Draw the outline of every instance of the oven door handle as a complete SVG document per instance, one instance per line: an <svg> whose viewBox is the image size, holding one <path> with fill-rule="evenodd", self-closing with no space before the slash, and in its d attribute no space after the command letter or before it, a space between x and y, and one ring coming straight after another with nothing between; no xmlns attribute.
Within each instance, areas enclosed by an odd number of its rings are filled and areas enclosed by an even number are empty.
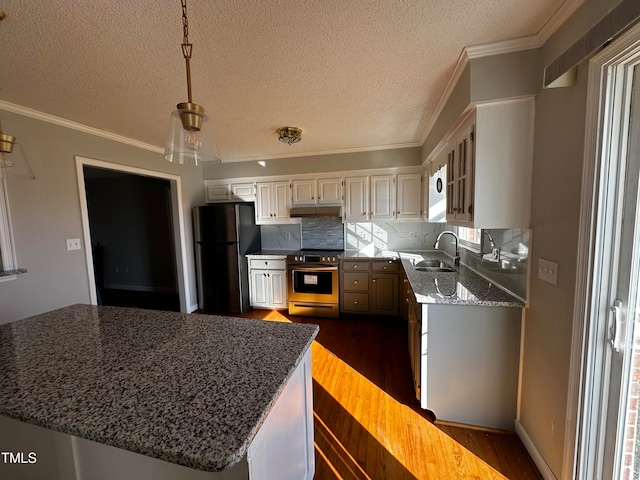
<svg viewBox="0 0 640 480"><path fill-rule="evenodd" d="M335 266L323 267L301 266L303 267L297 266L289 266L290 270L295 271L337 271L339 267Z"/></svg>

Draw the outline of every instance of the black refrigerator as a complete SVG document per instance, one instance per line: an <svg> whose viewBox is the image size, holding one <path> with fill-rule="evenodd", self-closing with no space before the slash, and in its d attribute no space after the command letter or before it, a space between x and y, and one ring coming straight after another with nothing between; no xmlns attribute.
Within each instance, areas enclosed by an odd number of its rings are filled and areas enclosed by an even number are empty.
<svg viewBox="0 0 640 480"><path fill-rule="evenodd" d="M260 228L255 223L255 212L253 203L237 203L233 204L219 204L194 207L193 216L199 309L207 313L226 314L240 314L250 309L249 300L249 289L248 266L245 255L261 250Z"/></svg>

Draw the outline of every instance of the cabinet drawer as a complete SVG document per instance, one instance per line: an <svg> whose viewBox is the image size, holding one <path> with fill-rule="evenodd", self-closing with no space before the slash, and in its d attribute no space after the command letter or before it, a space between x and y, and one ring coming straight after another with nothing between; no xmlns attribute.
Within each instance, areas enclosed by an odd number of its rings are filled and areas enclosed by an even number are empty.
<svg viewBox="0 0 640 480"><path fill-rule="evenodd" d="M369 312L369 297L367 293L344 293L343 298L343 311L360 312Z"/></svg>
<svg viewBox="0 0 640 480"><path fill-rule="evenodd" d="M270 269L285 270L286 266L286 261L283 259L271 259L249 258L249 269L257 269L255 268L263 269Z"/></svg>
<svg viewBox="0 0 640 480"><path fill-rule="evenodd" d="M369 283L369 276L367 272L361 273L345 272L343 275L343 291L356 291L367 292L369 288L368 281Z"/></svg>
<svg viewBox="0 0 640 480"><path fill-rule="evenodd" d="M344 272L353 271L368 271L370 262L368 261L343 261L342 266Z"/></svg>
<svg viewBox="0 0 640 480"><path fill-rule="evenodd" d="M386 261L375 261L371 262L372 270L375 272L399 272L399 265L398 261L392 260Z"/></svg>

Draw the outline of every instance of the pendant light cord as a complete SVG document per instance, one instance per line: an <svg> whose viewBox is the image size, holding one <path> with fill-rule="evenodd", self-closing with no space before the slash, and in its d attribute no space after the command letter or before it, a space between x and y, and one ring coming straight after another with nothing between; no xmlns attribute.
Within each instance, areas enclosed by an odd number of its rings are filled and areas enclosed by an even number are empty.
<svg viewBox="0 0 640 480"><path fill-rule="evenodd" d="M192 49L192 45L188 39L188 26L187 9L186 0L181 0L182 8L183 37L182 49L183 55L185 59L186 64L187 84L187 88L188 102L192 104L191 74L190 67L190 62Z"/></svg>

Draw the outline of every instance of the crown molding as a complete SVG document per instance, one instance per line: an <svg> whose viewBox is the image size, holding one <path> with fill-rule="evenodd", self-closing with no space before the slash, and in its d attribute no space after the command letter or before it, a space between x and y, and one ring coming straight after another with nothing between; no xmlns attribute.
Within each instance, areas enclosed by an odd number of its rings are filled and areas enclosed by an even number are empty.
<svg viewBox="0 0 640 480"><path fill-rule="evenodd" d="M551 36L586 0L566 0L543 26L537 34L478 45L464 47L459 57L453 72L428 123L419 143L424 144L435 123L442 112L466 65L472 59L521 51L542 47Z"/></svg>
<svg viewBox="0 0 640 480"><path fill-rule="evenodd" d="M466 49L463 49L459 56L453 71L445 88L441 96L420 140L420 145L424 144L428 135L442 112L449 98L469 61L469 58Z"/></svg>
<svg viewBox="0 0 640 480"><path fill-rule="evenodd" d="M537 35L541 45L542 46L579 7L583 4L585 0L566 0L558 9L554 14L545 24L538 33Z"/></svg>
<svg viewBox="0 0 640 480"><path fill-rule="evenodd" d="M343 154L363 152L373 151L388 150L407 148L421 148L423 141L416 141L418 142L384 145L379 145L367 147L361 147L342 149L329 150L316 152L305 152L286 154L256 155L237 157L225 157L222 163L230 163L250 161L269 160L288 158L300 157L319 156L337 154Z"/></svg>
<svg viewBox="0 0 640 480"><path fill-rule="evenodd" d="M59 117L5 101L0 100L0 109L53 124L100 137L146 150L156 153L164 154L164 149L153 145L99 129L75 122Z"/></svg>

